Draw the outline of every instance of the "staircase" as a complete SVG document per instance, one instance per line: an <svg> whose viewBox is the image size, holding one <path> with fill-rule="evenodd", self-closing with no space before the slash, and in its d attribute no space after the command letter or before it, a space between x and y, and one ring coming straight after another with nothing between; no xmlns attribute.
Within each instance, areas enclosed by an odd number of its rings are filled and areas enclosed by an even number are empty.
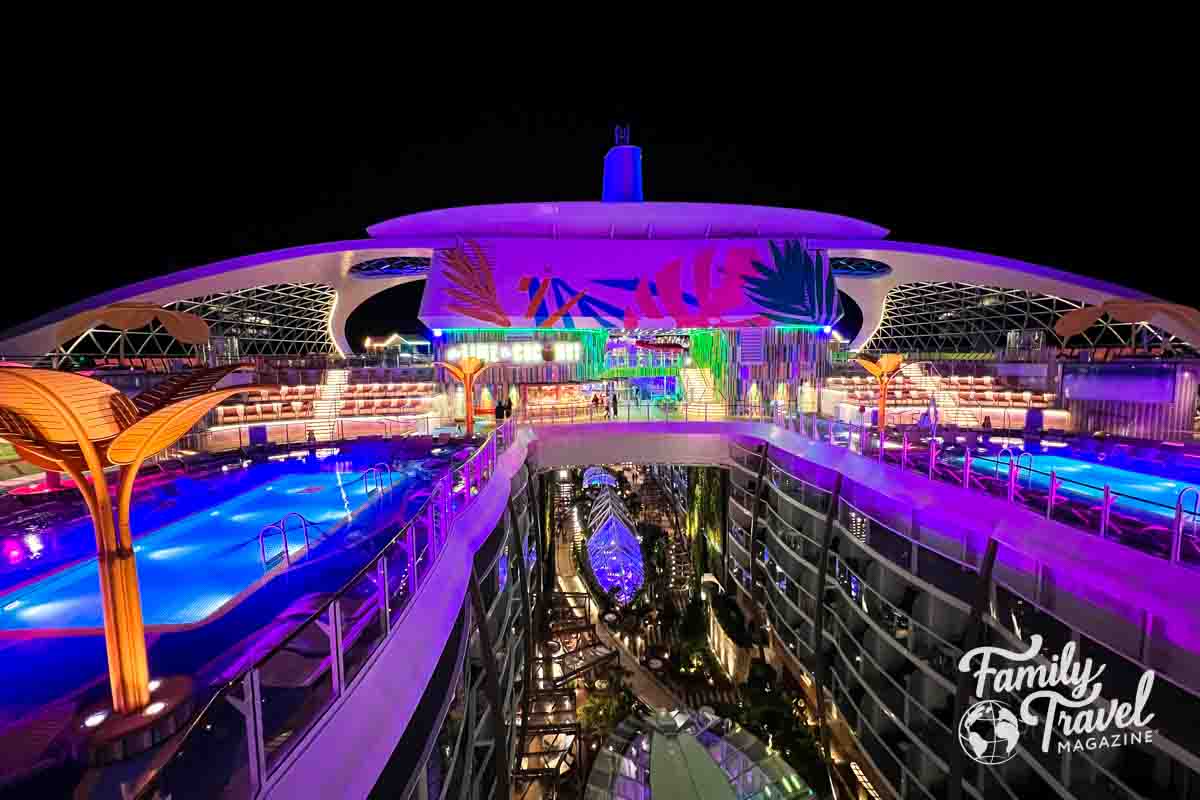
<svg viewBox="0 0 1200 800"><path fill-rule="evenodd" d="M964 427L978 427L983 423L977 407L959 402L957 390L946 389L946 383L933 365L926 362L905 363L901 368L901 373L905 379L905 387L911 387L930 394L934 399L936 404L939 424L946 424Z"/></svg>
<svg viewBox="0 0 1200 800"><path fill-rule="evenodd" d="M313 434L317 441L331 441L336 437L337 418L348 377L348 369L331 369L326 371L325 378L319 389L317 397L313 403L313 421L306 426L307 431Z"/></svg>
<svg viewBox="0 0 1200 800"><path fill-rule="evenodd" d="M709 375L706 370L698 368L684 368L679 372L683 383L688 415L691 419L697 416L708 419L722 419L726 413L725 405L716 394Z"/></svg>
<svg viewBox="0 0 1200 800"><path fill-rule="evenodd" d="M132 402L137 409L140 417L144 417L174 402L203 394L212 390L215 385L226 376L240 368L239 364L208 368L200 368L173 375L152 387L134 396Z"/></svg>

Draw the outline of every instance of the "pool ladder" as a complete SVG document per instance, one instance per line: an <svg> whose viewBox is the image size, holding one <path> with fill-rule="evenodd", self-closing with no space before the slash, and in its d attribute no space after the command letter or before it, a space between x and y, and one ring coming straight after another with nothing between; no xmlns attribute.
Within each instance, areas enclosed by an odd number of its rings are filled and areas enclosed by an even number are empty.
<svg viewBox="0 0 1200 800"><path fill-rule="evenodd" d="M1194 487L1188 486L1179 492L1175 509L1175 516L1172 528L1172 536L1170 556L1171 563L1179 563L1182 556L1182 545L1186 526L1184 513L1191 514L1191 537L1195 539L1197 534L1198 516L1200 512L1200 491ZM1190 494L1193 498L1193 508L1188 512L1184 507L1185 500Z"/></svg>
<svg viewBox="0 0 1200 800"><path fill-rule="evenodd" d="M361 480L364 485L365 493L369 495L373 492L381 492L384 487L383 476L386 471L388 489L394 488L393 467L385 462L379 462L369 468L352 481L350 485L356 484Z"/></svg>
<svg viewBox="0 0 1200 800"><path fill-rule="evenodd" d="M318 526L298 512L290 512L276 522L263 527L259 533L260 560L265 570L269 569L280 561L285 562L289 568L293 565L287 536L288 532L288 521L293 518L299 520L304 539L304 553L307 554L311 548L312 540L309 534L309 528ZM266 541L273 531L277 532L282 541L282 548L280 553L268 559L266 552Z"/></svg>

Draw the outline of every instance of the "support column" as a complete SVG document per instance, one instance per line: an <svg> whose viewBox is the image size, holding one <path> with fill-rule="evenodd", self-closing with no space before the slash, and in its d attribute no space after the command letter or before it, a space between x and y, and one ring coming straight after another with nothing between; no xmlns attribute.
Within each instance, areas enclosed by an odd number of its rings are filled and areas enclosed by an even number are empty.
<svg viewBox="0 0 1200 800"><path fill-rule="evenodd" d="M821 557L818 568L817 591L817 602L814 617L814 627L812 647L816 664L815 675L818 723L820 728L822 754L825 760L833 796L837 797L837 791L833 784L833 767L829 742L830 736L824 700L828 664L825 653L823 632L826 603L825 596L829 557L833 538L834 523L837 518L843 479L842 473L837 472L831 498L830 507L827 513L823 529ZM861 714L858 714L859 721L861 725Z"/></svg>
<svg viewBox="0 0 1200 800"><path fill-rule="evenodd" d="M532 626L528 569L526 562L525 544L522 539L511 497L506 507L512 533L510 543L515 540L518 552L518 571L524 609L526 648L526 654L523 667L522 726L518 741L523 741L528 721L530 697L532 693L532 665L534 657L534 630Z"/></svg>
<svg viewBox="0 0 1200 800"><path fill-rule="evenodd" d="M477 573L473 565L471 573L470 592L480 643L480 658L483 664L485 685L492 708L492 719L494 742L493 750L498 784L496 797L504 798L509 796L508 749L506 745L506 731L497 665Z"/></svg>

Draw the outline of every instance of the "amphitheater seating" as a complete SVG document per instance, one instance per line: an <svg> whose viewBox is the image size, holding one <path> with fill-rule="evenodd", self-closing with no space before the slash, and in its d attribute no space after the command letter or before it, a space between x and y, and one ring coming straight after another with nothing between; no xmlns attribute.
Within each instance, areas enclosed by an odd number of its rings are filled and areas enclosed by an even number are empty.
<svg viewBox="0 0 1200 800"><path fill-rule="evenodd" d="M312 402L296 400L287 402L251 402L223 405L216 408L217 425L242 424L256 424L273 421L306 418L312 416Z"/></svg>

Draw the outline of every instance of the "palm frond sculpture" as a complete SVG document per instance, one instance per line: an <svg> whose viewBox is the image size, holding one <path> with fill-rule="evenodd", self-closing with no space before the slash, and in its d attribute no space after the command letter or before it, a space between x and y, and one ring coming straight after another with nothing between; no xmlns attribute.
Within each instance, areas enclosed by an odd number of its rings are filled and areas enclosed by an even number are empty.
<svg viewBox="0 0 1200 800"><path fill-rule="evenodd" d="M853 359L876 379L879 393L878 406L878 422L882 444L883 431L886 427L887 391L892 380L900 371L904 358L902 354L883 354L876 363L866 359L859 358Z"/></svg>
<svg viewBox="0 0 1200 800"><path fill-rule="evenodd" d="M452 286L445 291L453 301L447 305L448 309L479 320L504 327L510 327L511 323L499 301L492 268L486 254L477 242L468 239L465 244L443 252L444 274ZM471 251L469 256L465 248Z"/></svg>
<svg viewBox="0 0 1200 800"><path fill-rule="evenodd" d="M130 509L134 482L143 461L174 443L209 411L230 396L269 387L246 386L209 392L174 402L144 416L124 394L102 382L75 374L49 370L0 367L0 433L24 459L47 470L69 473L84 499L95 528L106 645L113 709L120 714L134 713L150 703L149 676L141 602L130 525ZM117 490L116 519L105 468L116 464L121 467Z"/></svg>
<svg viewBox="0 0 1200 800"><path fill-rule="evenodd" d="M768 266L758 261L752 262L756 274L747 274L743 279L747 296L764 309L764 316L778 324L804 324L831 325L841 317L840 303L833 274L824 258L814 256L796 240L784 241L782 251L774 240L769 243L774 266Z"/></svg>
<svg viewBox="0 0 1200 800"><path fill-rule="evenodd" d="M1063 315L1055 325L1055 333L1065 340L1083 333L1100 319L1106 313L1113 319L1125 323L1146 323L1162 329L1193 345L1200 344L1200 310L1183 305L1153 301L1127 300L1111 300L1099 305L1080 308Z"/></svg>

